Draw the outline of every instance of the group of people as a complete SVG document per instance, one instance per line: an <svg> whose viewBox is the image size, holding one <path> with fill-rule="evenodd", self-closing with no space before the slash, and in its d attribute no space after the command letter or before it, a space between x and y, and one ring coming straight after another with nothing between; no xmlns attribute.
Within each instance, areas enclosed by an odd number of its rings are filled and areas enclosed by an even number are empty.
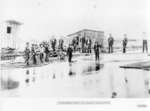
<svg viewBox="0 0 150 111"><path fill-rule="evenodd" d="M64 49L63 45L63 41L61 41L63 40L59 41L58 49L59 48L57 51L55 47L57 47L53 44L57 44L56 43L55 39L53 43L52 41L51 49L53 50L50 50L50 46L48 42L43 42L38 45L39 44L31 44L31 48L29 42L26 43L26 46L24 52L25 58L25 62L28 67L30 64L34 64L35 65L39 63L40 61L40 63L49 62L50 53L52 52L53 55L55 52L56 56L59 56L60 61L61 60L64 59L65 55L69 56L68 57L68 61L71 62L72 60L73 46L71 43L69 46L66 51L66 49ZM66 54L63 53L66 52Z"/></svg>
<svg viewBox="0 0 150 111"><path fill-rule="evenodd" d="M100 49L103 47L96 41L94 45L94 46L93 50L94 48L95 59L97 61L99 61L100 56L99 58L100 53ZM108 40L108 53L113 53L113 49L114 39L110 33ZM123 48L123 53L126 53L126 49L128 40L126 35L125 33L124 38L122 42Z"/></svg>
<svg viewBox="0 0 150 111"><path fill-rule="evenodd" d="M73 38L72 42L71 42L73 49L73 51L79 51L83 53L91 53L92 51L92 40L89 38L84 37L80 38L79 37L78 35L77 37Z"/></svg>
<svg viewBox="0 0 150 111"><path fill-rule="evenodd" d="M49 62L50 51L51 53L51 50L53 54L51 55L56 56L57 56L56 53L56 49L58 49L60 54L63 55L61 52L63 52L65 50L64 47L64 43L63 39L60 39L57 44L57 40L55 38L53 39L49 40L51 41L42 41L41 43L37 44L31 44L31 47L28 41L26 44L26 46L24 51L25 55L24 53L25 57L25 62L28 66L30 63L35 65L40 62L40 63ZM60 56L60 59L64 57L62 56Z"/></svg>
<svg viewBox="0 0 150 111"><path fill-rule="evenodd" d="M49 60L49 55L50 51L49 47L50 47L48 42L44 42L38 45L36 44L32 44L31 48L29 47L29 43L26 44L25 53L25 62L28 66L30 63L31 60L33 64L37 64L37 61L40 60L41 63L50 61ZM65 41L61 40L60 39L58 47L60 48L61 52L64 52L65 50L67 57L68 55L68 62L71 62L72 60L73 52L79 50L76 50L78 45L79 45L79 38L76 38L75 40L74 38L71 44L70 43L67 49L65 49L63 44L64 42ZM81 40L81 52L85 54L85 46L88 46L86 47L88 50L86 52L87 53L91 53L92 51L92 40L88 39L86 41L83 37ZM93 48L95 56L95 60L98 61L99 61L99 57L101 49L102 49L102 45L97 41L94 42ZM113 53L114 38L113 37L110 33L108 39L108 53ZM124 34L124 37L122 41L122 52L125 53L126 53L127 46L128 42L127 36L128 35ZM148 43L147 39L144 38L143 41L143 53L146 49L146 52L148 52ZM51 43L52 51L55 52L56 50L56 43L57 43L56 39L55 39L51 41ZM63 55L63 56L60 57L64 57L64 53L59 55ZM38 57L39 59L37 59Z"/></svg>
<svg viewBox="0 0 150 111"><path fill-rule="evenodd" d="M25 55L25 62L28 66L32 60L33 65L34 64L37 64L40 59L40 61L41 63L46 62L50 61L48 60L49 52L49 48L48 44L44 43L46 44L43 43L43 44L36 45L38 44L32 44L30 48L30 45L27 41L25 51L24 50Z"/></svg>
<svg viewBox="0 0 150 111"><path fill-rule="evenodd" d="M99 61L99 56L101 47L99 43L97 42L95 42L94 46L95 60L98 61ZM108 53L113 53L114 38L113 38L111 34L109 34L108 41ZM145 31L144 33L143 31L143 42L142 44L143 54L145 51L148 52L148 41L146 35ZM127 46L128 42L128 39L126 34L124 34L124 37L122 41L122 52L125 53L126 53Z"/></svg>
<svg viewBox="0 0 150 111"><path fill-rule="evenodd" d="M113 49L114 39L111 34L109 34L108 43L108 53L113 53ZM123 51L122 49L123 53L126 53L127 44L128 42L127 36L128 35L124 34L124 40L123 38L122 43L123 49L122 47Z"/></svg>
<svg viewBox="0 0 150 111"><path fill-rule="evenodd" d="M144 54L145 51L148 52L148 42L147 37L145 32L144 31L142 36L143 36L142 50ZM114 39L111 34L109 34L108 43L108 53L113 53L113 49ZM127 36L128 35L124 34L124 37L122 41L122 49L123 53L126 53L127 44L128 42Z"/></svg>

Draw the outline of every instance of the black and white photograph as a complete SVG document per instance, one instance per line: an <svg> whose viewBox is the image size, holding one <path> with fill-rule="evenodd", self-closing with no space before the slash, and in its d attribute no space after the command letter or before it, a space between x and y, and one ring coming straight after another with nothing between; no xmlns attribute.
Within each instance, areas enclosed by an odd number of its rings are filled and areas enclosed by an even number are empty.
<svg viewBox="0 0 150 111"><path fill-rule="evenodd" d="M6 99L24 99L29 98L36 101L41 98L49 99L49 101L57 97L57 102L61 104L65 104L65 99L75 98L76 99L81 99L81 98L90 100L95 99L102 100L104 101L109 99L110 102L114 100L131 100L136 99L142 103L140 107L144 108L148 111L148 106L144 102L149 101L150 97L150 16L149 12L150 8L150 0L0 0L0 57L1 55L0 64L0 97L1 101L6 101ZM1 111L13 111L12 107L8 107L11 103L3 102L7 104L1 104L0 108L3 107ZM59 100L58 98L63 98L64 102ZM97 110L84 110L85 111L99 111ZM56 110L59 111L65 111L67 110ZM84 101L80 101L82 105ZM15 107L19 107L19 101L17 106ZM68 109L67 111L72 111Z"/></svg>

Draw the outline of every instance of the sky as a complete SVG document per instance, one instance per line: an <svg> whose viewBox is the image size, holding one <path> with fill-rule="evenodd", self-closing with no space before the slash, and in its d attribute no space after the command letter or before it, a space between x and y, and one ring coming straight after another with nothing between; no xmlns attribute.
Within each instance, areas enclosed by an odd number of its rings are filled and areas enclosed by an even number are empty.
<svg viewBox="0 0 150 111"><path fill-rule="evenodd" d="M1 22L12 19L24 23L21 27L20 34L22 40L26 41L35 39L38 40L48 39L53 36L59 37L67 35L82 29L89 29L100 30L104 31L106 37L110 32L116 38L122 38L125 32L130 38L136 38L140 37L142 32L150 33L150 25L149 27L150 14L148 13L150 1L148 0L0 0L0 20Z"/></svg>

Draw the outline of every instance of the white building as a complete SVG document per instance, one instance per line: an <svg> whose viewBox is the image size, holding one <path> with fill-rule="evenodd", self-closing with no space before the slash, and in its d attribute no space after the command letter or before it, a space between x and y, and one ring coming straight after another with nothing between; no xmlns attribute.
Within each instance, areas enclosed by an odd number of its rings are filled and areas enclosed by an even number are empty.
<svg viewBox="0 0 150 111"><path fill-rule="evenodd" d="M20 27L20 26L23 24L19 22L14 20L8 20L4 22L1 24L1 32L0 30L1 34L0 33L1 39L0 37L1 41L1 46L0 47L3 48L14 48L15 49L19 47L19 43L17 39L18 39L18 35Z"/></svg>

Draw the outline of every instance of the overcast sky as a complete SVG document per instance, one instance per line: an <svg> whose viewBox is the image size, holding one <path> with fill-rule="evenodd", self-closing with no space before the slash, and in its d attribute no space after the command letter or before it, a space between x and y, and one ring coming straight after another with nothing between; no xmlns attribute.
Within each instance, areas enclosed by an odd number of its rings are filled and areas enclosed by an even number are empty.
<svg viewBox="0 0 150 111"><path fill-rule="evenodd" d="M60 36L64 36L84 28L100 30L105 31L107 37L110 32L116 38L121 38L124 33L127 33L129 37L139 37L143 31L145 32L149 32L149 19L150 19L148 11L149 5L148 0L0 0L0 6L1 10L0 15L0 21L11 19L19 21L23 23L21 33L25 40L35 39L39 40L41 39L46 39L53 35Z"/></svg>

